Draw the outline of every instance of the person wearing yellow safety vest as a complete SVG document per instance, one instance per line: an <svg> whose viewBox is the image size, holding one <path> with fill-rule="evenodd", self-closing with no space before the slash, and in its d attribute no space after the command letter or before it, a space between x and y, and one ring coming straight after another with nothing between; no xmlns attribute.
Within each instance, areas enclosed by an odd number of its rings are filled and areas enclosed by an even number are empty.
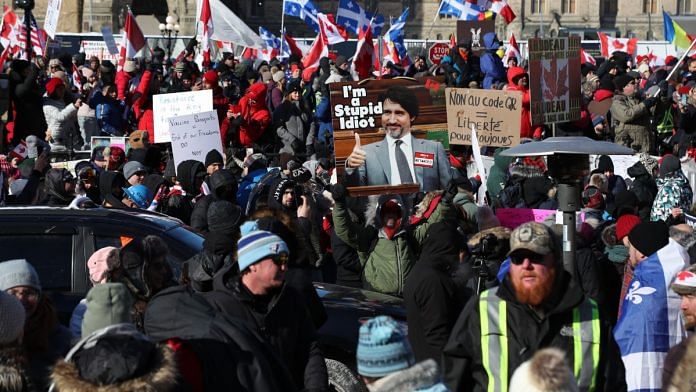
<svg viewBox="0 0 696 392"><path fill-rule="evenodd" d="M550 229L540 223L528 222L515 229L510 237L509 268L500 286L483 292L480 297L471 299L458 318L443 352L443 366L445 383L454 391L476 391L503 392L508 390L510 378L517 367L531 358L537 350L547 347L554 347L563 351L576 379L580 391L626 391L625 370L608 322L603 319L595 302L584 296L581 289L563 268L557 239Z"/></svg>

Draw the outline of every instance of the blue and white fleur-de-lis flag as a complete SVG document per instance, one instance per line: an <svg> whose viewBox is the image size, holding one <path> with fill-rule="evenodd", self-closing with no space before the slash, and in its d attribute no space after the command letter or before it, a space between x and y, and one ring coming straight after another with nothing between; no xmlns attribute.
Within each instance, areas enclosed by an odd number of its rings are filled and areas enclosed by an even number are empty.
<svg viewBox="0 0 696 392"><path fill-rule="evenodd" d="M689 256L685 249L670 238L668 245L641 262L636 267L626 295L623 301L622 313L613 331L615 339L620 349L626 372L626 380L629 391L660 391L664 360L669 349L686 337L683 319L680 309L680 297L670 287L676 275L689 264Z"/></svg>

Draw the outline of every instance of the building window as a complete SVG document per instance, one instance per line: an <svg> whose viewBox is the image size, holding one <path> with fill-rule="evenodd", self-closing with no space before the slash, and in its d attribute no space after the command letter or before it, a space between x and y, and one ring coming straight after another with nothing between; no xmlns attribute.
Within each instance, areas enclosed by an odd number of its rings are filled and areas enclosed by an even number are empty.
<svg viewBox="0 0 696 392"><path fill-rule="evenodd" d="M576 12L576 0L563 0L562 3L562 13L567 14L575 14Z"/></svg>
<svg viewBox="0 0 696 392"><path fill-rule="evenodd" d="M545 0L532 0L531 3L531 13L533 14L537 14L544 13L545 11Z"/></svg>
<svg viewBox="0 0 696 392"><path fill-rule="evenodd" d="M604 0L602 10L603 10L603 14L616 14L618 10L617 0Z"/></svg>
<svg viewBox="0 0 696 392"><path fill-rule="evenodd" d="M643 13L648 13L652 14L657 13L657 4L658 0L643 0Z"/></svg>
<svg viewBox="0 0 696 392"><path fill-rule="evenodd" d="M256 17L262 17L265 15L264 8L264 4L265 0L252 0L251 5L251 16Z"/></svg>
<svg viewBox="0 0 696 392"><path fill-rule="evenodd" d="M691 4L691 0L678 0L677 3L677 14L690 14L692 13Z"/></svg>

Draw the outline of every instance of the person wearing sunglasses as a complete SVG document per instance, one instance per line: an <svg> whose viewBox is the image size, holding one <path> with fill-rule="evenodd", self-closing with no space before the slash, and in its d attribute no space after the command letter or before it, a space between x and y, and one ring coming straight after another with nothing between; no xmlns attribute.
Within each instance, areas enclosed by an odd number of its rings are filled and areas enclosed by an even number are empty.
<svg viewBox="0 0 696 392"><path fill-rule="evenodd" d="M610 109L612 118L619 123L615 128L615 142L640 152L650 152L652 147L650 140L650 123L651 111L657 102L657 98L649 96L641 102L638 97L636 80L630 75L624 73L613 78L616 92Z"/></svg>
<svg viewBox="0 0 696 392"><path fill-rule="evenodd" d="M328 390L328 377L324 359L319 349L315 329L301 294L285 282L289 252L287 244L278 236L268 231L255 230L249 232L239 239L237 246L237 263L226 265L217 273L213 283L214 291L202 293L213 306L225 315L240 318L254 326L259 334L274 350L287 365L297 390Z"/></svg>
<svg viewBox="0 0 696 392"><path fill-rule="evenodd" d="M485 291L477 298L470 300L463 310L443 351L444 377L450 390L507 390L514 370L540 350L551 346L562 351L575 375L579 390L589 390L591 385L598 390L625 390L625 370L608 322L600 315L597 303L586 297L580 287L564 269L561 258L561 249L553 232L543 224L536 222L527 222L514 229L510 236L509 268L499 286Z"/></svg>

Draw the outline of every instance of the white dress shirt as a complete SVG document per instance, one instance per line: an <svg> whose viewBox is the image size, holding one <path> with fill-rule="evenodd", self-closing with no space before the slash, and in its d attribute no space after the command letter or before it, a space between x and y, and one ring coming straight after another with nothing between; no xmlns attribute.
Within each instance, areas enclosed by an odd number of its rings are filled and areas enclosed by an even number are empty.
<svg viewBox="0 0 696 392"><path fill-rule="evenodd" d="M391 173L390 185L401 185L402 183L396 161L395 154L395 150L396 140L400 140L394 138L387 134L386 139L388 143L389 157ZM411 134L409 134L401 138L403 142L400 147L404 153L409 164L409 169L411 173L414 183L417 182L414 167L414 156L412 144L413 144L413 138Z"/></svg>

